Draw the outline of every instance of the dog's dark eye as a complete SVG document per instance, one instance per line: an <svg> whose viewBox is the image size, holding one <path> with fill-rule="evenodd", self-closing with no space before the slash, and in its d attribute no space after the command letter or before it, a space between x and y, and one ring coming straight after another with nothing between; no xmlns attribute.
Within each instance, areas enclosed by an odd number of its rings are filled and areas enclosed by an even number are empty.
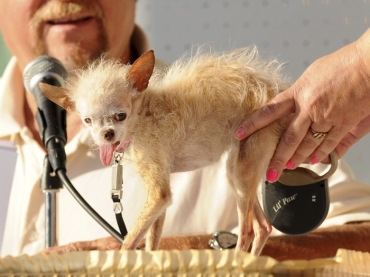
<svg viewBox="0 0 370 277"><path fill-rule="evenodd" d="M90 124L91 123L91 119L90 118L86 118L84 119L85 123Z"/></svg>
<svg viewBox="0 0 370 277"><path fill-rule="evenodd" d="M114 117L116 121L124 121L126 117L126 113L119 113L114 115L116 116Z"/></svg>

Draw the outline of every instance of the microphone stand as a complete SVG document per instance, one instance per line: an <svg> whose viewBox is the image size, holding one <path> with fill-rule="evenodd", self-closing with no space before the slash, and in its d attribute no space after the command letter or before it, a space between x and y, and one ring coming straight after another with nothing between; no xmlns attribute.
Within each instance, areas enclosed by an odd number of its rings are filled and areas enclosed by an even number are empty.
<svg viewBox="0 0 370 277"><path fill-rule="evenodd" d="M58 175L56 175L50 163L49 156L47 153L44 159L43 169L43 173L40 184L40 189L44 192L45 214L45 247L47 248L52 247L57 245L57 193L63 186L62 182Z"/></svg>

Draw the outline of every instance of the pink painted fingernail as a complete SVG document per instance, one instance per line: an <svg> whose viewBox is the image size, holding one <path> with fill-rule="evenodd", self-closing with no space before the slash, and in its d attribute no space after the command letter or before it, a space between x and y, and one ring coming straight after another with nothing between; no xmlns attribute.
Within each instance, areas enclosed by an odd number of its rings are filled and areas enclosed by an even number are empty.
<svg viewBox="0 0 370 277"><path fill-rule="evenodd" d="M294 163L290 160L286 163L286 168L290 169L294 167Z"/></svg>
<svg viewBox="0 0 370 277"><path fill-rule="evenodd" d="M277 178L277 171L273 169L270 169L267 173L267 181L270 182L275 182Z"/></svg>
<svg viewBox="0 0 370 277"><path fill-rule="evenodd" d="M320 161L315 157L311 157L311 164L313 165L318 163Z"/></svg>
<svg viewBox="0 0 370 277"><path fill-rule="evenodd" d="M236 132L237 139L238 138L242 138L245 134L245 130L243 128L239 128Z"/></svg>

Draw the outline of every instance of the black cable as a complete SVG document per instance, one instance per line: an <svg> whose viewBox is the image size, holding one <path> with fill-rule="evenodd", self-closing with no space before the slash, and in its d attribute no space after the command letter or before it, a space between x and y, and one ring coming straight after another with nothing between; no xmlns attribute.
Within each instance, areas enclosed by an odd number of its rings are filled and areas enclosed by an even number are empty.
<svg viewBox="0 0 370 277"><path fill-rule="evenodd" d="M107 222L89 205L74 187L67 176L65 171L66 170L62 169L57 171L57 174L69 191L72 195L80 204L98 223L109 233L121 243L123 242L123 236L120 234Z"/></svg>
<svg viewBox="0 0 370 277"><path fill-rule="evenodd" d="M122 216L122 213L120 212L116 212L115 214L118 227L119 227L121 234L123 238L127 235L128 232ZM117 197L113 196L112 198L113 202L118 204L121 205L120 203L120 199Z"/></svg>

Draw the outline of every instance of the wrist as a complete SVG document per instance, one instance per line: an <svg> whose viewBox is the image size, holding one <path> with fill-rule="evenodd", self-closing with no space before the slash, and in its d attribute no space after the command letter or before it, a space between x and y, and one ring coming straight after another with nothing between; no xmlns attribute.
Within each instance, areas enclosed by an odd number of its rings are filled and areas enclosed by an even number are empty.
<svg viewBox="0 0 370 277"><path fill-rule="evenodd" d="M355 43L356 50L364 66L365 71L366 75L370 78L370 57L369 53L370 49L370 28L367 29L367 30Z"/></svg>

